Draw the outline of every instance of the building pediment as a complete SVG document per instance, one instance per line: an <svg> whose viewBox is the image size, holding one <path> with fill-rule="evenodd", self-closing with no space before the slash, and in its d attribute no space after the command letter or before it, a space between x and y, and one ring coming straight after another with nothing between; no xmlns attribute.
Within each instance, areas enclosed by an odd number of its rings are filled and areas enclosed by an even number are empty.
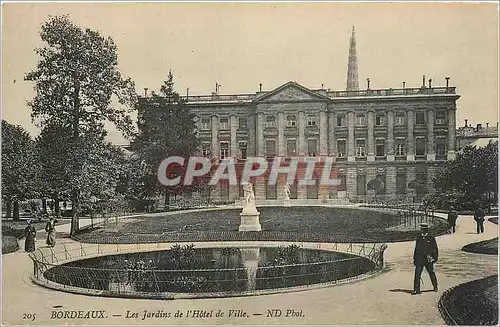
<svg viewBox="0 0 500 327"><path fill-rule="evenodd" d="M291 82L286 83L271 91L260 95L255 98L254 102L299 102L303 101L307 102L314 101L327 101L330 99L325 96L315 92L295 82L291 81Z"/></svg>

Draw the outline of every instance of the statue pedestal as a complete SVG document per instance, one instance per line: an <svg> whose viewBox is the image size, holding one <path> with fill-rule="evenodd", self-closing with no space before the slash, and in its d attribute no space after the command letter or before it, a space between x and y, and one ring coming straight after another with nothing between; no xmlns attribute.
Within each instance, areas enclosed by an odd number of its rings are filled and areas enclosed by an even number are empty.
<svg viewBox="0 0 500 327"><path fill-rule="evenodd" d="M261 227L259 219L260 215L255 206L251 206L247 205L248 206L245 206L240 214L241 220L240 226L239 227L239 231L261 231Z"/></svg>
<svg viewBox="0 0 500 327"><path fill-rule="evenodd" d="M284 207L289 207L291 206L291 202L290 198L285 198L283 204Z"/></svg>

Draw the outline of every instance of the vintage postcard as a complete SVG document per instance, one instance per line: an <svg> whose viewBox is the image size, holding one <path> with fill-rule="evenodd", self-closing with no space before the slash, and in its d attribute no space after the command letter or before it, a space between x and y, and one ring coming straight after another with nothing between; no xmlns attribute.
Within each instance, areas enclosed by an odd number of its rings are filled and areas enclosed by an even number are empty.
<svg viewBox="0 0 500 327"><path fill-rule="evenodd" d="M2 2L2 118L1 137L2 325L498 325L498 3L400 3L298 2L20 3Z"/></svg>

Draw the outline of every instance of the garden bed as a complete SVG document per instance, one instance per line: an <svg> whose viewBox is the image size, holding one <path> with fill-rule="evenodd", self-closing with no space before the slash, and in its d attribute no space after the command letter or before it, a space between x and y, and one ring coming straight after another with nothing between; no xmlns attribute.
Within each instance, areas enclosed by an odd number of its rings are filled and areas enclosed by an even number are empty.
<svg viewBox="0 0 500 327"><path fill-rule="evenodd" d="M391 227L398 226L401 222L397 214L370 210L326 207L259 207L262 232L238 232L241 209L219 210L177 213L163 216L147 217L134 217L134 221L130 222L123 221L114 226L114 230L103 228L84 231L76 236L79 241L93 243L143 243L188 241L243 240L257 240L261 241L274 240L333 242L393 242L414 240L418 235L418 227L408 230L395 230ZM448 228L447 223L435 217L431 232L436 235L444 234Z"/></svg>
<svg viewBox="0 0 500 327"><path fill-rule="evenodd" d="M449 325L467 325L471 326L478 325L498 325L498 276L494 275L483 279L477 280L459 285L445 292L442 296L439 302L439 308L445 322Z"/></svg>
<svg viewBox="0 0 500 327"><path fill-rule="evenodd" d="M498 255L498 237L496 238L482 241L465 245L462 249L463 251L467 252L485 254L491 254Z"/></svg>

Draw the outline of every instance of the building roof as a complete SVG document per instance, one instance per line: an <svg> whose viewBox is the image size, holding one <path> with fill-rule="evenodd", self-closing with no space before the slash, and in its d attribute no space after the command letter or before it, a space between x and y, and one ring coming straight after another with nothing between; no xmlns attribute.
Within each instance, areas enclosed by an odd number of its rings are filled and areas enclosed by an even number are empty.
<svg viewBox="0 0 500 327"><path fill-rule="evenodd" d="M498 138L478 138L478 139L467 145L466 147L474 147L479 148L486 147L490 142L497 143L498 143ZM464 150L462 149L457 152L461 152Z"/></svg>

